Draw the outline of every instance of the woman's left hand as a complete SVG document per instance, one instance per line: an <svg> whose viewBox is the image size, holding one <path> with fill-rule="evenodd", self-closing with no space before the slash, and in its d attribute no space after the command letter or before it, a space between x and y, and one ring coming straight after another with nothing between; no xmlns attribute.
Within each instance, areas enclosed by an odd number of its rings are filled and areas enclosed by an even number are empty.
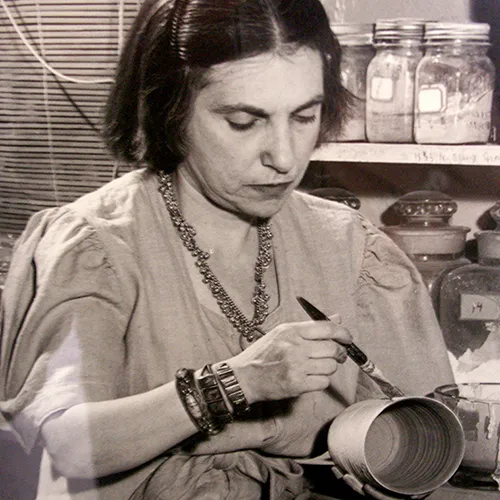
<svg viewBox="0 0 500 500"><path fill-rule="evenodd" d="M277 411L274 417L277 429L274 439L267 441L261 449L270 454L293 457L305 457L310 456L316 446L326 450L326 435L319 431L326 428L333 419L337 415L346 407L329 394L328 390L308 393L280 403L285 405L286 411ZM324 438L324 443L317 443L318 439Z"/></svg>
<svg viewBox="0 0 500 500"><path fill-rule="evenodd" d="M268 442L274 440L277 433L277 427L274 418L260 418L262 419L242 420L238 420L228 425L218 434L201 438L197 436L178 449L177 452L192 455L201 455L223 453L228 453L245 449L257 449L261 448Z"/></svg>
<svg viewBox="0 0 500 500"><path fill-rule="evenodd" d="M277 402L264 403L262 416L256 416L251 419L237 420L225 427L219 434L202 438L197 437L182 448L180 452L192 455L200 455L218 453L226 453L246 449L259 449L273 455L295 457L302 457L310 455L316 443L320 430L330 423L334 417L344 409L342 405L329 395L328 390L305 394L299 397Z"/></svg>

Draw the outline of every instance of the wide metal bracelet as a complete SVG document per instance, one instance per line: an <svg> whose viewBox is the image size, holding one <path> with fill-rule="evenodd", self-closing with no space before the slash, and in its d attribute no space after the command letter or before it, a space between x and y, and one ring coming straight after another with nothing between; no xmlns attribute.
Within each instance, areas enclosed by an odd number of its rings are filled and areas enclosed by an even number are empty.
<svg viewBox="0 0 500 500"><path fill-rule="evenodd" d="M206 434L214 435L220 432L223 427L220 422L213 418L205 403L202 395L196 386L194 374L194 370L185 368L182 368L176 371L176 388L182 403L186 411L194 424L199 431Z"/></svg>
<svg viewBox="0 0 500 500"><path fill-rule="evenodd" d="M213 416L222 423L225 424L232 422L234 419L232 413L228 407L217 378L211 365L207 364L202 370L196 381L203 396L208 409Z"/></svg>
<svg viewBox="0 0 500 500"><path fill-rule="evenodd" d="M215 369L217 375L227 396L233 407L234 412L237 416L243 414L249 410L250 406L241 388L231 367L226 363L220 363Z"/></svg>

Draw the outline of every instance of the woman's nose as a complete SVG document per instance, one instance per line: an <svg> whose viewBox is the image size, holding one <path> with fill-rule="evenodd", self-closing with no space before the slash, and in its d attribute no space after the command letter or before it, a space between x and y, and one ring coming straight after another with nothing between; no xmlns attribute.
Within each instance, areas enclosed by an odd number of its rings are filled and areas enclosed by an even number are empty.
<svg viewBox="0 0 500 500"><path fill-rule="evenodd" d="M286 173L294 167L295 158L292 132L289 126L281 126L269 127L272 129L267 132L264 149L262 155L262 161L263 165L270 167L282 173Z"/></svg>

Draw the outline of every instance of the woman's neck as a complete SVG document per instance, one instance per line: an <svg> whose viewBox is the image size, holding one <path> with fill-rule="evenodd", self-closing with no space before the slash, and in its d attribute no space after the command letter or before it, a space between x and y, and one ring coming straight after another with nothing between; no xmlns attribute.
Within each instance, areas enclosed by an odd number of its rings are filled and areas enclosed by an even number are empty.
<svg viewBox="0 0 500 500"><path fill-rule="evenodd" d="M184 218L196 231L196 242L199 247L210 254L210 267L221 283L227 293L245 315L250 318L254 313L254 305L251 301L255 288L255 268L259 245L259 238L256 225L250 220L246 220L213 204L188 181L178 170L172 177L180 209ZM197 268L192 265L187 266L198 300L205 306L220 315L220 307L206 285L202 283ZM268 292L271 297L269 304L271 311L278 305L278 286L275 268L273 264L266 272L265 280ZM192 258L185 253L187 261L191 264Z"/></svg>
<svg viewBox="0 0 500 500"><path fill-rule="evenodd" d="M233 252L239 253L250 241L254 242L256 231L252 220L247 220L235 214L221 208L214 204L195 188L185 177L181 171L177 171L173 178L180 209L184 218L196 231L196 239L201 248L207 251L214 252L221 249L225 254Z"/></svg>

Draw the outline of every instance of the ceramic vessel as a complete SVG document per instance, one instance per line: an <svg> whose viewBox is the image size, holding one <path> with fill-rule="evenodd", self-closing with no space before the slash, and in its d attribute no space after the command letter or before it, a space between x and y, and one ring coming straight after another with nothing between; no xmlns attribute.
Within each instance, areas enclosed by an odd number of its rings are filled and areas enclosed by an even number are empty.
<svg viewBox="0 0 500 500"><path fill-rule="evenodd" d="M447 406L436 400L424 397L403 397L392 399L372 399L361 401L350 406L335 418L330 427L328 437L329 452L334 463L343 470L363 482L389 492L404 495L417 495L426 494L443 485L450 479L459 466L463 456L465 444L462 428L456 416Z"/></svg>
<svg viewBox="0 0 500 500"><path fill-rule="evenodd" d="M439 316L439 287L445 273L457 267L470 263L464 256L467 234L471 229L467 227L450 225L449 221L457 209L457 203L446 194L436 191L428 191L422 190L408 193L401 197L392 208L402 222L398 225L381 227L412 260L422 276L433 301L436 312Z"/></svg>

